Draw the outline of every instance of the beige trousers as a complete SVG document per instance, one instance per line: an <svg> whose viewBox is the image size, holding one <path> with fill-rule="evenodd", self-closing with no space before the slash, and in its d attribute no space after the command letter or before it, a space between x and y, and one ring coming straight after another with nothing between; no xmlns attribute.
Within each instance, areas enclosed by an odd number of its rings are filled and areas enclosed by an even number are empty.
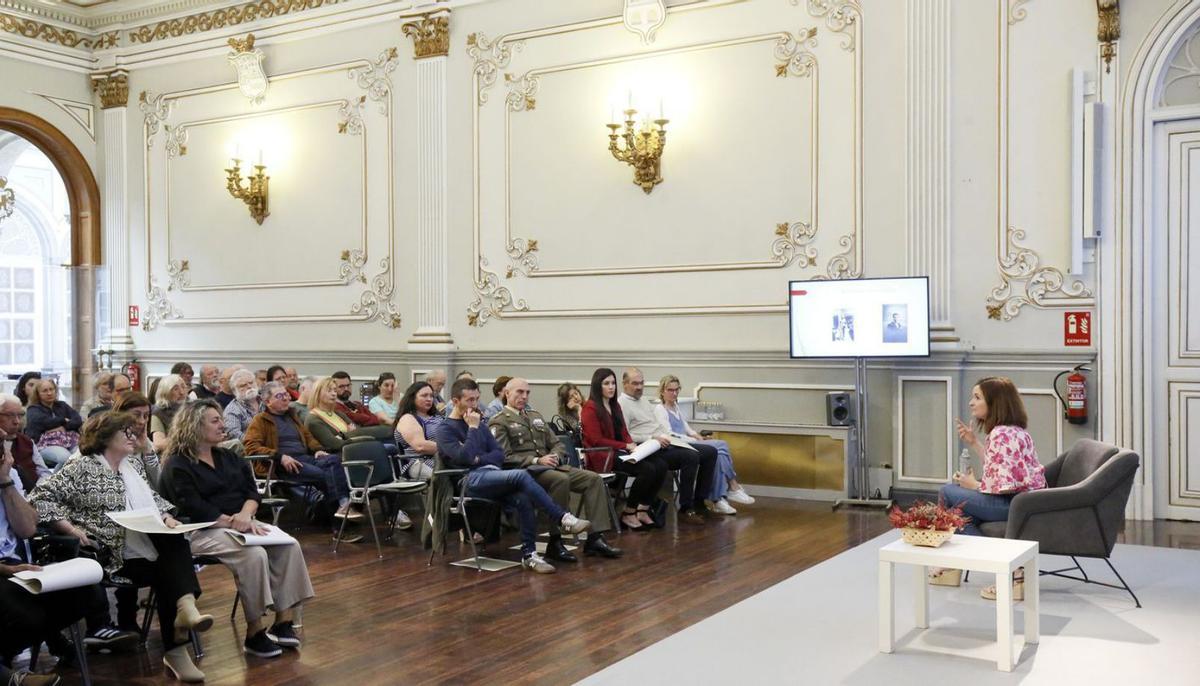
<svg viewBox="0 0 1200 686"><path fill-rule="evenodd" d="M282 611L296 608L304 601L313 597L314 592L300 545L242 546L220 528L198 530L192 534L191 547L192 554L216 557L233 572L247 621L257 621L270 610Z"/></svg>

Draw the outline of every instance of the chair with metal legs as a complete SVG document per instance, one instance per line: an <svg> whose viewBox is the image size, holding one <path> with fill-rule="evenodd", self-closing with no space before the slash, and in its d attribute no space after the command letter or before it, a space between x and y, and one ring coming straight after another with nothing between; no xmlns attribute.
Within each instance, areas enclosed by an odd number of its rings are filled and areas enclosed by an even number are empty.
<svg viewBox="0 0 1200 686"><path fill-rule="evenodd" d="M471 522L472 505L488 508L491 515L488 522L489 529L496 524L501 508L500 503L493 499L471 496L465 476L470 470L459 468L447 468L438 455L427 498L426 509L430 524L430 531L441 531L438 540L430 540L431 554L427 564L431 566L438 551L445 552L447 534L450 530L453 518L457 517L462 524L462 531L472 553L472 558L450 563L455 566L473 567L478 571L497 571L521 565L517 562L496 559L482 556L475 541L475 532Z"/></svg>

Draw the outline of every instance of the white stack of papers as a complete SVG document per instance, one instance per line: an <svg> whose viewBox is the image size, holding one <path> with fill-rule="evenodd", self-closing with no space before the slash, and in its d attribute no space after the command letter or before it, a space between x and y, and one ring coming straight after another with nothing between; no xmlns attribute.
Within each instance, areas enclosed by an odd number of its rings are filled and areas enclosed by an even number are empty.
<svg viewBox="0 0 1200 686"><path fill-rule="evenodd" d="M267 530L266 534L261 535L239 532L230 528L225 530L235 541L244 546L254 546L285 545L295 543L295 539L284 531L276 527L260 523L259 526Z"/></svg>
<svg viewBox="0 0 1200 686"><path fill-rule="evenodd" d="M109 518L127 529L147 534L182 534L212 526L216 522L205 522L189 524L181 524L173 528L167 527L159 513L154 510L131 510L127 511L117 511L105 513Z"/></svg>
<svg viewBox="0 0 1200 686"><path fill-rule="evenodd" d="M100 582L103 576L103 570L97 561L89 558L76 558L67 561L47 565L39 571L21 571L8 579L32 594L48 593L61 590L93 585Z"/></svg>
<svg viewBox="0 0 1200 686"><path fill-rule="evenodd" d="M627 455L621 455L620 459L627 462L637 463L653 454L662 448L661 444L654 437L638 445L636 449L631 453ZM688 441L672 433L668 438L671 445L688 449L694 451L696 450Z"/></svg>

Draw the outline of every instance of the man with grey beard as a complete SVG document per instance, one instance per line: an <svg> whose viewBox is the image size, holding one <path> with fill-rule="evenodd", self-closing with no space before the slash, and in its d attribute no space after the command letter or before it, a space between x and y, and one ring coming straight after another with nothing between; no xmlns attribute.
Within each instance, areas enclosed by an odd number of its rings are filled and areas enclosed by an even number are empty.
<svg viewBox="0 0 1200 686"><path fill-rule="evenodd" d="M223 419L227 439L242 440L246 430L254 416L260 412L262 408L259 396L259 388L256 382L254 373L241 368L232 375L230 382L235 399L227 405L224 411Z"/></svg>

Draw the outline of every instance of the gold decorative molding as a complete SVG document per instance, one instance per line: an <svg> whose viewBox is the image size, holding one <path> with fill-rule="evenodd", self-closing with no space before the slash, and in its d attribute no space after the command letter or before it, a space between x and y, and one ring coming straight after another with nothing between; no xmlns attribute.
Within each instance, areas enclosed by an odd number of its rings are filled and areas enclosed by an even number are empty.
<svg viewBox="0 0 1200 686"><path fill-rule="evenodd" d="M817 27L805 29L796 35L786 34L778 39L774 51L777 62L775 69L776 77L786 77L790 75L801 77L806 77L811 75L817 64L814 55L804 48L817 48Z"/></svg>
<svg viewBox="0 0 1200 686"><path fill-rule="evenodd" d="M484 33L478 32L469 35L467 39L467 53L474 63L473 72L476 91L477 105L486 104L488 97L486 91L495 84L501 69L508 66L513 50L521 51L524 45L523 41L508 43L502 38L494 42L489 40Z"/></svg>
<svg viewBox="0 0 1200 686"><path fill-rule="evenodd" d="M0 175L0 220L7 219L13 214L16 202L16 197L13 189L7 188L8 180L4 177Z"/></svg>
<svg viewBox="0 0 1200 686"><path fill-rule="evenodd" d="M841 237L838 242L843 250L833 256L827 264L825 274L813 277L816 280L834 280L858 278L862 276L861 264L856 264L856 234L848 234Z"/></svg>
<svg viewBox="0 0 1200 686"><path fill-rule="evenodd" d="M811 16L825 19L826 25L831 31L842 34L841 43L844 50L855 51L856 47L856 30L862 15L862 8L857 0L807 0L807 9ZM800 0L790 0L792 5L798 5Z"/></svg>
<svg viewBox="0 0 1200 686"><path fill-rule="evenodd" d="M362 110L368 99L378 103L380 114L388 115L390 111L390 98L392 86L390 76L398 66L398 48L392 47L380 53L374 63L365 66L354 68L348 71L348 77L356 82L367 93L356 99L343 101L339 107L339 121L337 127L338 133L352 135L362 135L366 129L362 116Z"/></svg>
<svg viewBox="0 0 1200 686"><path fill-rule="evenodd" d="M361 135L364 131L365 127L362 117L362 109L368 96L363 95L356 99L342 101L338 110L340 118L337 126L338 134Z"/></svg>
<svg viewBox="0 0 1200 686"><path fill-rule="evenodd" d="M240 5L163 21L143 26L129 32L128 37L131 43L149 43L155 41L200 33L215 29L220 29L258 20L279 17L298 12L339 4L345 0L259 0Z"/></svg>
<svg viewBox="0 0 1200 686"><path fill-rule="evenodd" d="M1023 6L1031 0L1005 0L1010 2L1008 9L1008 24L1013 25L1025 19L1028 14L1028 9Z"/></svg>
<svg viewBox="0 0 1200 686"><path fill-rule="evenodd" d="M155 277L152 274L149 278L149 287L147 295L148 301L142 325L144 331L151 331L164 321L183 318L182 312L168 300L166 291L159 286Z"/></svg>
<svg viewBox="0 0 1200 686"><path fill-rule="evenodd" d="M536 96L539 85L539 80L537 76L528 74L519 78L515 77L507 72L504 77L509 89L506 99L507 109L512 112L531 111L536 108Z"/></svg>
<svg viewBox="0 0 1200 686"><path fill-rule="evenodd" d="M115 70L91 75L92 90L99 96L102 109L107 109L127 106L129 94L128 73L124 70Z"/></svg>
<svg viewBox="0 0 1200 686"><path fill-rule="evenodd" d="M816 247L812 245L816 236L816 228L806 222L778 223L775 232L776 238L773 242L771 248L772 255L780 267L785 267L798 260L802 267L816 266L818 254Z"/></svg>
<svg viewBox="0 0 1200 686"><path fill-rule="evenodd" d="M420 20L403 24L401 28L404 35L414 39L414 59L421 59L447 56L449 51L449 16L444 13L438 16L423 15Z"/></svg>
<svg viewBox="0 0 1200 686"><path fill-rule="evenodd" d="M77 48L89 50L107 49L118 45L119 32L107 32L89 36L67 29L7 14L0 14L0 31L69 48Z"/></svg>
<svg viewBox="0 0 1200 686"><path fill-rule="evenodd" d="M1010 320L1017 316L1022 307L1028 305L1043 307L1048 306L1048 296L1058 293L1067 298L1091 298L1092 294L1081 281L1076 280L1068 285L1066 277L1060 269L1042 265L1040 256L1033 250L1017 242L1025 239L1025 231L1010 226L1007 233L1006 248L1000 259L1001 284L992 289L987 299L988 318Z"/></svg>
<svg viewBox="0 0 1200 686"><path fill-rule="evenodd" d="M165 145L165 150L169 158L173 158L187 155L188 128L182 126L173 127L164 123Z"/></svg>
<svg viewBox="0 0 1200 686"><path fill-rule="evenodd" d="M173 260L168 262L167 271L169 278L167 291L178 290L182 290L190 285L189 264L189 260Z"/></svg>
<svg viewBox="0 0 1200 686"><path fill-rule="evenodd" d="M139 110L143 113L145 132L145 142L147 150L152 146L154 138L162 125L170 115L172 107L172 101L166 100L163 94L153 95L146 91L142 91L139 96Z"/></svg>
<svg viewBox="0 0 1200 686"><path fill-rule="evenodd" d="M538 270L539 266L537 258L535 254L538 250L538 239L533 239L516 238L509 241L506 246L506 252L511 260L506 272L506 277L511 279L518 273L527 276Z"/></svg>
<svg viewBox="0 0 1200 686"><path fill-rule="evenodd" d="M344 250L341 254L341 264L339 268L339 275L346 284L356 282L365 286L358 301L351 306L350 311L351 315L361 315L366 322L378 320L387 328L396 329L401 326L402 320L398 309L392 301L394 290L393 280L389 278L391 271L391 260L387 256L379 261L380 273L368 278L364 270L367 260L365 251L357 250Z"/></svg>
<svg viewBox="0 0 1200 686"><path fill-rule="evenodd" d="M1098 29L1097 38L1101 45L1101 57L1105 64L1105 73L1111 72L1111 62L1116 54L1116 44L1120 36L1120 23L1119 0L1097 0L1098 18Z"/></svg>
<svg viewBox="0 0 1200 686"><path fill-rule="evenodd" d="M486 269L488 262L485 257L479 256L477 275L474 281L475 298L467 307L467 321L470 326L481 327L494 317L499 317L504 310L521 311L528 311L529 307L524 299L514 299L510 289L501 285L497 274Z"/></svg>
<svg viewBox="0 0 1200 686"><path fill-rule="evenodd" d="M235 54L250 53L254 51L255 37L253 33L248 33L245 38L241 39L234 37L228 39L228 44L233 50Z"/></svg>

